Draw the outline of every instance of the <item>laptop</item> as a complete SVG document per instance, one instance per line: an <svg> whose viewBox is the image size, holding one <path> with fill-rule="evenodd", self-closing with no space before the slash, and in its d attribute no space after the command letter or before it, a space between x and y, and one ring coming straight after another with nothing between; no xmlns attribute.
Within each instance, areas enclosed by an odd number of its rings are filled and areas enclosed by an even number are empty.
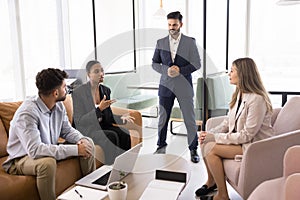
<svg viewBox="0 0 300 200"><path fill-rule="evenodd" d="M137 145L128 150L122 154L116 157L113 165L104 165L94 171L86 176L75 182L75 185L77 185L98 189L103 190L107 190L107 186L112 182L117 181L131 173L133 169L140 150L142 143L141 143ZM120 177L120 172L126 173L125 174L121 176Z"/></svg>

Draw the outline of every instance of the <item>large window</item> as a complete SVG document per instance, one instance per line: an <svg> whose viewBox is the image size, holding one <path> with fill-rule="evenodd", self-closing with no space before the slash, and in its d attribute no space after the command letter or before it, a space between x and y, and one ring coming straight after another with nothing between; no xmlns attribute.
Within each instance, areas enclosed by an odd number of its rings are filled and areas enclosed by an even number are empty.
<svg viewBox="0 0 300 200"><path fill-rule="evenodd" d="M211 0L207 1L206 34L207 39L206 44L206 53L208 58L207 67L207 74L214 73L221 71L224 71L226 67L226 33L227 17L226 19L227 13L227 1Z"/></svg>
<svg viewBox="0 0 300 200"><path fill-rule="evenodd" d="M37 90L35 84L35 77L38 71L49 67L65 69L77 69L84 68L87 61L95 58L94 46L93 1L79 0L74 1L68 0L64 1L44 0L32 0L22 1L13 0L9 1L0 1L0 19L1 30L0 35L1 71L1 91L0 100L22 100L27 96L37 94ZM104 49L105 54L109 50L115 52L122 52L109 58L110 54L106 55L98 54L99 61L104 57L109 63L104 62L104 66L114 66L110 70L114 72L121 71L133 71L134 67L133 44L133 6L131 0L117 1L113 1L95 0L96 24L99 49ZM112 46L113 43L109 43L107 48L102 48L102 44L123 33L130 33L124 37ZM126 47L125 51L120 49Z"/></svg>
<svg viewBox="0 0 300 200"><path fill-rule="evenodd" d="M36 94L35 77L38 71L45 68L51 67L60 68L60 57L59 40L56 1L48 0L41 1L37 0L29 0L25 1L20 1L20 11L21 31L22 45L23 49L24 71L26 90L26 95L32 95Z"/></svg>
<svg viewBox="0 0 300 200"><path fill-rule="evenodd" d="M9 101L15 98L16 92L15 93L16 86L15 82L11 80L15 80L14 74L15 70L14 62L13 59L11 31L9 12L7 1L0 1L0 25L1 29L0 34L0 62L1 60L0 69L1 78L0 81L0 99Z"/></svg>
<svg viewBox="0 0 300 200"><path fill-rule="evenodd" d="M230 8L229 23L229 40L228 69L230 70L232 62L236 59L238 58L245 57L246 55L247 23L247 0L230 0L230 4L229 10Z"/></svg>
<svg viewBox="0 0 300 200"><path fill-rule="evenodd" d="M65 31L66 39L64 40L65 44L66 54L66 58L70 59L69 63L66 61L66 67L74 69L85 68L86 60L95 58L94 53L94 43L93 22L92 1L83 0L79 0L73 1L74 0L69 0L67 5L63 5L63 12L65 15L64 19L69 21L65 21L64 25L69 24L69 30L67 25L63 27ZM68 42L68 35L70 40Z"/></svg>
<svg viewBox="0 0 300 200"><path fill-rule="evenodd" d="M34 0L21 1L13 0L11 1L0 1L0 35L1 75L0 100L22 99L26 96L36 94L35 81L35 74L43 68L52 67L74 69L84 68L86 63L90 59L95 59L94 44L93 3L95 1L95 13L97 53L97 59L103 63L106 72L111 73L133 71L135 66L138 72L144 73L146 79L157 79L156 75L151 68L152 57L157 39L167 35L167 27L166 16L155 16L156 11L160 8L160 0L135 0L135 10L133 10L133 0L97 0L93 1L79 0L74 1ZM300 5L286 6L278 6L274 0L230 0L229 41L229 54L228 63L229 67L234 59L246 56L252 57L256 62L268 91L299 91L297 83L300 72L300 28L297 21L300 17ZM206 43L207 63L207 74L225 70L226 62L226 13L227 1L207 0L207 39ZM195 0L162 0L165 14L178 10L183 14L183 24L182 32L187 35L195 37L202 57L203 33L203 1ZM133 27L137 28L134 41ZM132 16L135 12L135 24ZM201 75L201 70L194 74ZM136 47L136 58L134 52L134 47ZM154 73L149 77L149 72Z"/></svg>
<svg viewBox="0 0 300 200"><path fill-rule="evenodd" d="M255 0L250 1L244 0L230 0L230 22L229 55L229 66L235 58L248 56L254 59L262 76L263 81L268 91L300 91L297 84L300 74L300 39L298 36L300 33L300 28L297 21L300 17L299 9L300 5L278 6L274 0L263 0L265 1ZM281 95L270 95L273 106L277 107L281 106Z"/></svg>
<svg viewBox="0 0 300 200"><path fill-rule="evenodd" d="M206 45L207 65L207 73L210 74L225 70L226 62L226 29L227 1L209 0L211 1L207 1L207 16L206 20L207 26L206 32L207 38ZM173 11L180 11L183 16L183 24L182 33L195 38L196 40L202 60L203 54L203 1L195 0L184 1L182 0L163 0L163 8L166 14ZM167 28L166 16L160 16L162 17L155 16L155 12L159 9L159 1L149 1L145 0L140 2L139 9L139 28L152 28L166 31L165 35L167 35ZM151 63L153 52L147 52L143 55L147 60L141 60L142 64L146 62ZM161 38L161 31L158 30L159 34L155 35L156 39ZM195 73L193 75L201 76L202 69Z"/></svg>
<svg viewBox="0 0 300 200"><path fill-rule="evenodd" d="M299 13L300 5L280 6L276 4L276 1L272 0L266 0L262 1L258 0L252 0L251 5L250 38L249 55L255 59L259 68L262 73L263 79L268 90L287 91L299 91L299 85L295 83L299 82L300 72L300 27L299 27L300 11Z"/></svg>
<svg viewBox="0 0 300 200"><path fill-rule="evenodd" d="M300 19L300 13L299 11L300 5L280 6L276 4L276 1L270 0L266 0L262 1L258 0L251 1L250 12L249 48L249 56L255 59L262 76L262 78L268 91L299 91L299 86L295 83L299 82L300 72L300 37L299 39L300 32L300 28L298 24L298 19ZM281 106L281 97L278 95L271 95L271 100L275 108Z"/></svg>
<svg viewBox="0 0 300 200"><path fill-rule="evenodd" d="M133 71L135 66L134 65L134 43L133 20L133 5L132 0L109 0L111 1L103 0L95 0L96 22L97 51L97 58L102 64L104 68L106 73L116 72L120 72Z"/></svg>

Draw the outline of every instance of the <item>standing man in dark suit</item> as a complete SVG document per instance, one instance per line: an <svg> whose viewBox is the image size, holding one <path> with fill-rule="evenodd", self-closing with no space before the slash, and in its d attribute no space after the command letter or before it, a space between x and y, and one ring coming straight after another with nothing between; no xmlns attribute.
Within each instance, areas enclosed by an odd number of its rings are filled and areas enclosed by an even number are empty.
<svg viewBox="0 0 300 200"><path fill-rule="evenodd" d="M198 142L197 139L197 127L195 121L194 104L193 100L194 94L191 73L201 68L201 66L199 53L196 44L195 39L184 35L179 31L183 24L182 21L182 15L178 12L172 12L167 15L169 35L163 38L158 40L152 61L152 68L156 71L161 74L158 94L160 107L159 108L158 139L156 153L164 153L167 145L166 140L168 123L174 102L176 96L183 115L184 121L188 134L188 143L191 156L191 161L195 163L199 162L199 157L197 151Z"/></svg>

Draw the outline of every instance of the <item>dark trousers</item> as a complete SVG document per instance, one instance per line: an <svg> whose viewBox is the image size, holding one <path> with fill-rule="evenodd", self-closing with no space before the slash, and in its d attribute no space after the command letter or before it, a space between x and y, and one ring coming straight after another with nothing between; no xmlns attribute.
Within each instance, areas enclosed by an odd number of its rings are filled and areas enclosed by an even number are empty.
<svg viewBox="0 0 300 200"><path fill-rule="evenodd" d="M129 131L127 129L114 126L108 126L110 127L105 127L104 132L108 131L107 130L115 132L117 136L118 137L111 140L118 140L118 142L116 141L117 142L111 141L123 150L127 151L128 150L131 148L131 140Z"/></svg>
<svg viewBox="0 0 300 200"><path fill-rule="evenodd" d="M197 131L197 127L195 122L194 105L193 98L190 97L180 93L177 94L177 96L173 93L171 96L167 97L159 96L159 106L160 104L159 111L158 134L158 140L157 144L160 148L160 146L164 146L168 143L166 143L167 131L168 124L170 117L175 98L177 98L178 99L179 105L183 115L185 125L187 129L187 134L188 146L190 150L198 149L197 148L198 144Z"/></svg>
<svg viewBox="0 0 300 200"><path fill-rule="evenodd" d="M130 135L128 130L119 128L120 127L116 127L110 126L112 127L107 127L104 130L100 129L87 135L88 136L93 139L94 143L98 145L103 149L105 157L105 161L99 161L101 162L108 165L113 164L116 157L121 154L127 150L131 148L131 142Z"/></svg>

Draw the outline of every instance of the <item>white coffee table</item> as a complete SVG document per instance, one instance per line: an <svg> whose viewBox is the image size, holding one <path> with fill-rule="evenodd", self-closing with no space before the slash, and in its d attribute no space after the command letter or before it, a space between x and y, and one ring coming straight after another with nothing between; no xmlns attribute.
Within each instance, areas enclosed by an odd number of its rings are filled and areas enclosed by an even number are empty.
<svg viewBox="0 0 300 200"><path fill-rule="evenodd" d="M155 179L155 170L160 169L173 171L186 172L187 174L187 182L189 181L190 175L190 168L188 164L187 160L178 156L170 154L141 154L138 158L134 169L132 173L123 179L128 185L128 191L127 200L138 200L147 186L149 182ZM104 199L109 199L108 197Z"/></svg>
<svg viewBox="0 0 300 200"><path fill-rule="evenodd" d="M175 171L187 173L187 183L190 178L190 168L187 161L183 158L176 155L168 154L142 154L138 156L133 172L127 176L123 180L128 184L128 188L127 199L130 200L138 200L146 188L149 182L155 179L155 173L156 169ZM67 191L74 187L74 185L66 190ZM109 200L108 195L104 200Z"/></svg>

